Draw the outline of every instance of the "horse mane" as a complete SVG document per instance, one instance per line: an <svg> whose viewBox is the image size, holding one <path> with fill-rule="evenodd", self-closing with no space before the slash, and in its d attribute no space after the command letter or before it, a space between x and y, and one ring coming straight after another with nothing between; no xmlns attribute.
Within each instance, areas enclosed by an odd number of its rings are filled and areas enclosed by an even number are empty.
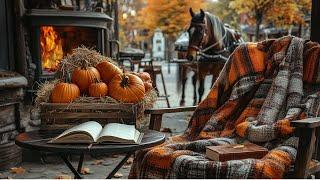
<svg viewBox="0 0 320 180"><path fill-rule="evenodd" d="M218 40L218 46L217 46L219 49L220 50L226 47L226 41L227 37L223 37L227 35L227 30L221 20L216 16L208 12L205 13L207 19L208 25L212 26L210 27L213 31L212 34L217 42Z"/></svg>

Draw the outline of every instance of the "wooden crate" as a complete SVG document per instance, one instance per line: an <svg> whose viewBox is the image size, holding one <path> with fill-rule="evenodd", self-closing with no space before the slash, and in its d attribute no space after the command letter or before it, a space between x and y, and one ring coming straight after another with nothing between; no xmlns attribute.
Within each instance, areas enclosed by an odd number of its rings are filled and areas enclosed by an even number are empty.
<svg viewBox="0 0 320 180"><path fill-rule="evenodd" d="M75 125L91 120L96 121L103 125L112 122L124 123L127 124L136 125L137 119L143 115L144 108L142 103L135 104L127 103L122 104L100 103L73 103L69 104L59 103L42 103L40 106L41 130L62 130L67 129Z"/></svg>

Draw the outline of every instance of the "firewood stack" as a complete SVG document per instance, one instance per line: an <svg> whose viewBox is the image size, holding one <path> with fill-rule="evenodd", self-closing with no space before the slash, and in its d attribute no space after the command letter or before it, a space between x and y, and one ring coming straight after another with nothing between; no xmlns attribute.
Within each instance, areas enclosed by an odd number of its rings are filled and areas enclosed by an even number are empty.
<svg viewBox="0 0 320 180"><path fill-rule="evenodd" d="M19 163L20 163L22 158L21 153L21 149L16 146L14 141L17 134L21 131L20 126L20 103L22 102L24 94L23 87L27 86L27 80L23 77L15 73L10 72L6 72L0 71L0 169L2 170L14 166Z"/></svg>

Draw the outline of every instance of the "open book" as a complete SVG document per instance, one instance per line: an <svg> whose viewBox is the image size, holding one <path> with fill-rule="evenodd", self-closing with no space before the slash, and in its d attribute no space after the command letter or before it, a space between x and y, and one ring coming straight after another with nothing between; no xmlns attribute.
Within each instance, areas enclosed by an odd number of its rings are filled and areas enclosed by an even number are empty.
<svg viewBox="0 0 320 180"><path fill-rule="evenodd" d="M113 143L132 144L140 144L143 134L139 132L139 131L135 129L134 125L128 125L116 123L112 123L108 124L103 127L98 123L94 121L89 121L76 126L64 131L64 132L47 143L105 143L109 142Z"/></svg>

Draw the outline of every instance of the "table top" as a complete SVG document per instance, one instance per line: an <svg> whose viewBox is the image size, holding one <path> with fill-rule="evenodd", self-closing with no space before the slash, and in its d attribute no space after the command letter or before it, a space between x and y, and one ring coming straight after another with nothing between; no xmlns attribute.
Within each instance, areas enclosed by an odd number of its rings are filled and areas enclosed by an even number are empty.
<svg viewBox="0 0 320 180"><path fill-rule="evenodd" d="M33 131L19 134L16 138L15 142L18 146L29 149L34 150L46 152L50 152L68 154L79 154L86 153L84 154L102 153L106 154L123 153L133 152L139 150L155 146L161 144L165 141L165 135L160 132L152 130L144 131L144 135L140 144L91 144L93 145L85 144L52 144L46 143L54 137L60 134L56 132L51 133L47 131Z"/></svg>

